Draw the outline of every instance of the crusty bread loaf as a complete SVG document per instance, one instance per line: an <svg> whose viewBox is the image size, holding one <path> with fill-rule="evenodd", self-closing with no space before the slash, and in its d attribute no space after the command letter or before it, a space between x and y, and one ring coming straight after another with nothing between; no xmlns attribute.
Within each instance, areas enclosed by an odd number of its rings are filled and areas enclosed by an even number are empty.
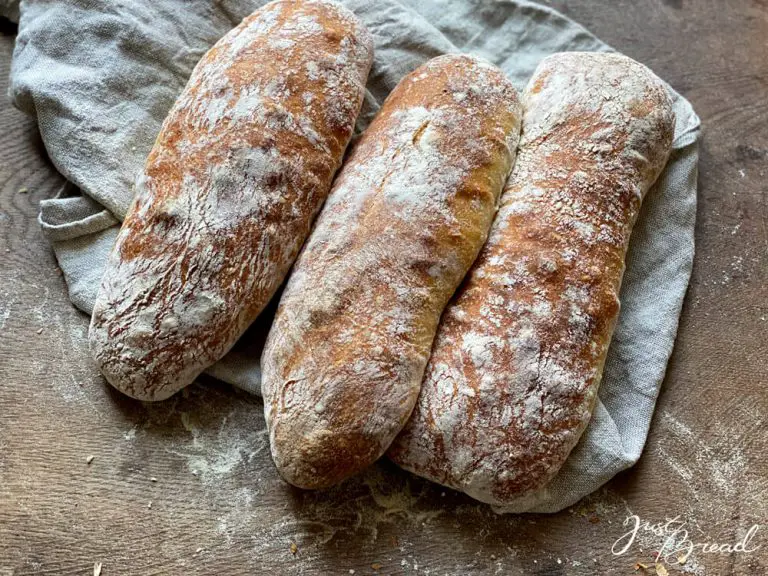
<svg viewBox="0 0 768 576"><path fill-rule="evenodd" d="M162 400L190 383L200 372L223 356L274 295L296 257L325 198L353 132L372 59L372 38L354 15L336 3L325 0L277 0L256 11L221 39L201 60L164 123L136 186L136 196L111 254L94 309L90 331L91 351L107 381L124 393L142 400Z"/></svg>
<svg viewBox="0 0 768 576"><path fill-rule="evenodd" d="M487 242L463 284L446 309L437 334L420 395L410 421L389 450L388 456L402 467L488 503L501 505L524 500L554 477L581 436L591 416L604 363L619 308L618 296L630 234L643 198L664 167L670 151L674 122L670 98L661 82L648 69L626 57L613 54L564 53L551 56L540 64L523 97L524 114L521 141L516 167L502 195L501 206Z"/></svg>
<svg viewBox="0 0 768 576"><path fill-rule="evenodd" d="M516 92L500 70L483 61L467 56L450 55L436 58L405 77L389 97L345 163L306 246L299 257L284 292L262 356L262 390L273 458L284 479L303 488L322 488L343 480L378 459L404 424L416 400L440 314L486 240L504 182L509 174L518 140L521 111Z"/></svg>

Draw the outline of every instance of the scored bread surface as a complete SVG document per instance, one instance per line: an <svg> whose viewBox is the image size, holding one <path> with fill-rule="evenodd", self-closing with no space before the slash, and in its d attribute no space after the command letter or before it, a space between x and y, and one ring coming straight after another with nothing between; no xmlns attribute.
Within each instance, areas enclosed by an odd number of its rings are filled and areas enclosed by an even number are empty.
<svg viewBox="0 0 768 576"><path fill-rule="evenodd" d="M326 0L278 1L265 5L225 36L203 57L165 121L136 186L136 196L111 253L94 309L90 332L91 351L107 381L126 394L142 400L162 400L187 385L206 368L221 358L262 310L282 282L310 230L311 223L325 199L352 133L362 102L366 80L372 61L372 38L355 16L340 5Z"/></svg>
<svg viewBox="0 0 768 576"><path fill-rule="evenodd" d="M331 485L361 470L380 456L404 424L414 405L440 314L482 246L496 210L501 189L511 169L518 140L521 111L516 92L500 70L480 59L450 54L432 60L401 80L350 154L287 283L262 358L262 387L273 458L283 478L297 486L316 489Z"/></svg>
<svg viewBox="0 0 768 576"><path fill-rule="evenodd" d="M523 96L524 118L516 166L502 195L500 209L483 250L441 319L419 398L411 418L387 453L399 466L488 503L501 505L524 501L555 476L587 425L593 409L604 362L619 309L618 296L630 234L644 196L665 166L672 141L675 120L666 87L647 68L623 56L612 54L562 53L543 60Z"/></svg>

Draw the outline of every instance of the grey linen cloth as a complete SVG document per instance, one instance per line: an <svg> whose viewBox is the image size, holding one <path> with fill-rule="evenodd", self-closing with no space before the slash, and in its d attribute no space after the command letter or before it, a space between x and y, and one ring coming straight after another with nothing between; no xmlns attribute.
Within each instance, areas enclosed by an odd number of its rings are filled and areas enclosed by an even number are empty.
<svg viewBox="0 0 768 576"><path fill-rule="evenodd" d="M264 1L196 0L37 0L21 3L19 31L12 64L10 97L17 107L36 117L45 146L56 168L72 183L55 198L42 201L39 220L65 275L72 303L87 314L91 311L105 261L132 196L132 186L164 118L200 57L211 45ZM588 429L556 478L528 501L502 512L554 512L569 506L636 462L642 451L674 339L693 260L699 120L688 102L674 92L677 122L672 156L666 170L647 198L633 234L621 296L622 309L605 368L596 408ZM342 2L364 21L374 36L376 54L358 132L364 129L384 98L403 76L430 58L446 52L467 52L482 56L501 67L521 91L541 58L558 51L611 51L607 45L558 12L525 0L349 0ZM258 394L259 386L259 354L270 316L267 311L227 356L207 372L218 378ZM0 12L13 17L15 3L0 0Z"/></svg>

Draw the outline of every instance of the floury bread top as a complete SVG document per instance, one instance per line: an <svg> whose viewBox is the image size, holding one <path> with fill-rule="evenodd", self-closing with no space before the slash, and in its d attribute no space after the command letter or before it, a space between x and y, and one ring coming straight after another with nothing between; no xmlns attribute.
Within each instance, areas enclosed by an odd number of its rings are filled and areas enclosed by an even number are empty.
<svg viewBox="0 0 768 576"><path fill-rule="evenodd" d="M187 85L167 117L136 186L136 196L111 253L93 313L90 334L91 351L107 381L125 393L141 400L162 400L187 385L206 368L222 357L263 309L285 277L305 239L340 164L360 110L373 51L371 36L353 14L334 2L278 0L256 11L217 43L198 63Z"/></svg>
<svg viewBox="0 0 768 576"><path fill-rule="evenodd" d="M618 298L630 234L644 196L663 169L670 151L675 121L666 87L645 66L616 54L561 53L542 61L523 96L524 116L518 161L506 187L488 240L459 291L444 312L416 407L407 425L390 450L389 456L404 468L494 505L519 504L545 486L562 466L590 420L619 308Z"/></svg>
<svg viewBox="0 0 768 576"><path fill-rule="evenodd" d="M504 182L511 169L519 135L521 110L516 91L501 70L480 59L462 55L436 57L404 78L391 93L371 125L351 151L287 284L262 357L262 388L273 456L284 479L304 488L328 487L365 468L382 455L408 418L419 390L440 314L466 273L486 239Z"/></svg>

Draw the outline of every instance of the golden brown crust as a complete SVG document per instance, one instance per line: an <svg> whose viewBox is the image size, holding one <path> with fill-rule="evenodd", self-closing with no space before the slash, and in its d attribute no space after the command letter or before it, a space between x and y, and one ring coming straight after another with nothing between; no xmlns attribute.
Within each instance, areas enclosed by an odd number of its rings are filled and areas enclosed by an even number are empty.
<svg viewBox="0 0 768 576"><path fill-rule="evenodd" d="M90 333L91 351L108 381L126 394L145 400L162 400L190 383L200 372L223 356L273 296L294 260L327 193L353 131L372 60L371 36L349 11L329 0L278 0L256 11L217 43L201 60L165 121L136 186L136 196L113 249L94 310Z"/></svg>
<svg viewBox="0 0 768 576"><path fill-rule="evenodd" d="M415 402L440 314L485 241L504 182L511 168L519 134L520 108L515 90L499 69L475 58L452 55L436 58L407 76L394 90L345 163L310 238L296 264L283 296L262 357L264 403L273 456L284 479L300 487L319 488L334 484L366 467L380 456L404 424Z"/></svg>
<svg viewBox="0 0 768 576"><path fill-rule="evenodd" d="M492 504L508 504L527 497L547 483L560 468L589 422L619 306L618 297L629 237L643 197L663 169L671 147L674 124L670 98L661 82L649 70L626 57L612 54L561 53L541 62L524 96L523 129L517 163L504 192L489 239L467 277L443 315L417 404L407 425L388 452L391 459L404 468Z"/></svg>

